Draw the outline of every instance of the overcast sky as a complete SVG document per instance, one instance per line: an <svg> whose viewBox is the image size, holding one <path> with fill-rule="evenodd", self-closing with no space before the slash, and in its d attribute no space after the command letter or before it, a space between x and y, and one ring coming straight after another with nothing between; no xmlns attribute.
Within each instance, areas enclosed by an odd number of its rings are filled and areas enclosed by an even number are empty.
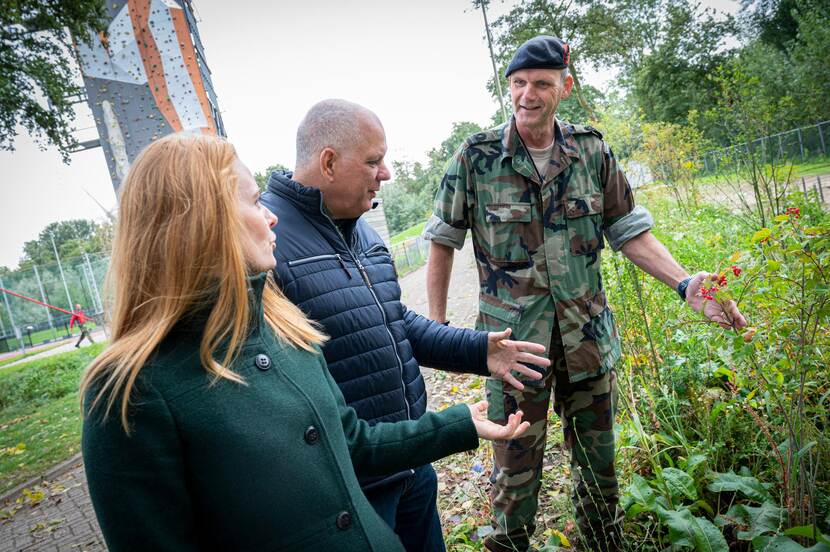
<svg viewBox="0 0 830 552"><path fill-rule="evenodd" d="M338 97L361 103L376 112L385 126L389 151L386 161L423 160L427 151L441 143L448 136L454 121L471 121L485 125L498 107L484 87L493 72L483 34L482 13L472 9L470 0L363 0L345 3L339 0L308 0L300 2L265 2L238 0L231 5L224 0L194 0L200 32L229 140L253 172L278 162L291 167L294 161L294 133L307 108L323 98ZM56 150L40 151L24 132L17 139L15 152L0 152L0 265L16 267L25 241L36 238L42 228L53 221L75 218L101 219L104 213L94 200L111 209L117 203L101 148L73 155L71 165L63 165ZM86 108L77 121L83 138L96 137ZM491 20L516 2L494 2L488 13ZM585 81L603 87L603 75L587 75ZM735 2L713 1L705 3L731 7Z"/></svg>

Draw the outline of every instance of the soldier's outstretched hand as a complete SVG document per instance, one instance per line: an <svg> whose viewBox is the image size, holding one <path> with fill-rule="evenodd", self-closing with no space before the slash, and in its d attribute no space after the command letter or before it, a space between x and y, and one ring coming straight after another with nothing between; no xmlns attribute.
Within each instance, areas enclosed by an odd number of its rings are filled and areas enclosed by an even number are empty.
<svg viewBox="0 0 830 552"><path fill-rule="evenodd" d="M543 377L542 373L521 363L527 363L546 368L550 365L550 360L533 353L541 354L545 352L545 347L539 344L523 341L514 341L508 339L512 332L511 327L501 332L488 332L488 345L487 366L492 377L502 380L519 390L524 390L524 385L513 375L512 370L531 379L537 380Z"/></svg>
<svg viewBox="0 0 830 552"><path fill-rule="evenodd" d="M730 300L722 303L718 301L705 298L701 292L701 286L705 279L718 279L718 273L697 272L689 282L686 294L686 300L690 307L696 311L701 312L710 320L717 323L725 329L740 329L747 326L747 322L734 301Z"/></svg>
<svg viewBox="0 0 830 552"><path fill-rule="evenodd" d="M472 405L468 405L479 438L490 440L507 440L514 439L520 436L530 427L530 423L526 421L522 422L523 412L520 410L514 414L510 414L506 425L500 425L487 419L487 409L488 405L487 401L481 401Z"/></svg>

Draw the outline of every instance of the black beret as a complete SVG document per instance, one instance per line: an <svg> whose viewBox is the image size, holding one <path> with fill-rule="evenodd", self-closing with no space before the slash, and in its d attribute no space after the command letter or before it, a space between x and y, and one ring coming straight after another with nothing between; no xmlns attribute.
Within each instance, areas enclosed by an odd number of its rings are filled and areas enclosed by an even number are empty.
<svg viewBox="0 0 830 552"><path fill-rule="evenodd" d="M516 51L505 73L505 77L520 69L564 69L569 65L569 45L557 37L541 35L524 42Z"/></svg>

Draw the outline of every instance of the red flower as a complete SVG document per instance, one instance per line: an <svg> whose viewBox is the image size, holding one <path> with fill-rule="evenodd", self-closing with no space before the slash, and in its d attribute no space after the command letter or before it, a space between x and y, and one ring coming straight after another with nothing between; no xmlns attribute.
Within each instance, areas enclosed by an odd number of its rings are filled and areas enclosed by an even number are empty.
<svg viewBox="0 0 830 552"><path fill-rule="evenodd" d="M723 287L727 285L727 279L725 273L724 275L720 275L717 281L717 285L721 287Z"/></svg>
<svg viewBox="0 0 830 552"><path fill-rule="evenodd" d="M800 208L795 207L791 207L786 209L785 214L790 215L795 217L796 219L800 217Z"/></svg>
<svg viewBox="0 0 830 552"><path fill-rule="evenodd" d="M743 270L739 267L735 265L734 264L731 268L731 269L733 273L736 277L739 277L742 271Z"/></svg>

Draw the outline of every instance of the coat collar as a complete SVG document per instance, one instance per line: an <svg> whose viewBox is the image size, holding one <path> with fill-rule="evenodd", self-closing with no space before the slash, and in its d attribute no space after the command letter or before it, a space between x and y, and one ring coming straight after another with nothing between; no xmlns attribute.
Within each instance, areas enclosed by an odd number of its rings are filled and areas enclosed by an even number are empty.
<svg viewBox="0 0 830 552"><path fill-rule="evenodd" d="M262 300L268 273L264 272L247 277L247 289L251 318L250 317L249 333L256 334L264 324L264 312ZM203 302L184 315L175 325L173 331L175 333L193 334L201 336L214 306L215 298Z"/></svg>
<svg viewBox="0 0 830 552"><path fill-rule="evenodd" d="M298 207L308 216L325 224L330 222L336 231L340 232L348 244L352 244L354 239L354 230L358 219L348 220L338 226L325 206L323 199L323 193L318 188L308 187L293 179L293 173L276 171L270 174L268 185L268 191L273 193L277 196L290 202Z"/></svg>
<svg viewBox="0 0 830 552"><path fill-rule="evenodd" d="M509 159L515 171L541 185L551 182L555 177L566 169L575 159L579 159L579 152L572 132L573 126L560 123L559 119L554 119L554 149L544 179L544 183L540 182L531 157L517 129L515 116L511 116L510 121L502 126L502 138L501 142L502 152L501 158L503 162Z"/></svg>

